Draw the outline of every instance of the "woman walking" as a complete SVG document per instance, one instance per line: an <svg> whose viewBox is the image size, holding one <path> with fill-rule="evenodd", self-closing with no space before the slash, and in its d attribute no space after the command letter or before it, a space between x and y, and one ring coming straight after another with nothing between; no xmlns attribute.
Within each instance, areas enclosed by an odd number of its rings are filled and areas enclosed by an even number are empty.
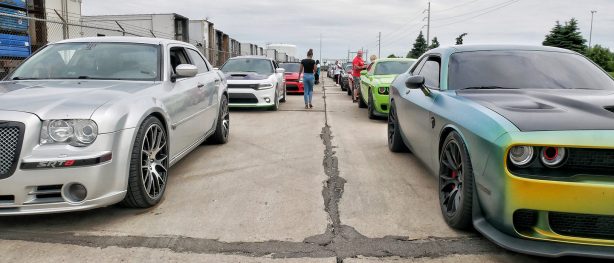
<svg viewBox="0 0 614 263"><path fill-rule="evenodd" d="M307 53L307 58L301 61L301 64L299 72L299 79L301 78L301 74L303 74L304 94L305 109L309 109L313 108L312 101L314 85L315 85L315 74L317 70L316 65L316 61L313 60L313 49L309 49Z"/></svg>

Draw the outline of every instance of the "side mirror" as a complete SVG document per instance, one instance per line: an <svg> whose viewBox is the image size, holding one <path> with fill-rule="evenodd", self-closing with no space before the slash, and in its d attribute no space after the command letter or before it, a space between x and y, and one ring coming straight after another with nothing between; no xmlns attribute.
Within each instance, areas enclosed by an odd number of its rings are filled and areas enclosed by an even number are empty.
<svg viewBox="0 0 614 263"><path fill-rule="evenodd" d="M285 73L285 69L281 68L277 68L276 71L276 73L280 74L284 74Z"/></svg>
<svg viewBox="0 0 614 263"><path fill-rule="evenodd" d="M408 93L413 89L421 89L425 96L427 96L427 97L431 95L431 91L425 85L425 78L422 76L417 75L419 76L412 76L407 79L405 83L406 87L410 90L406 93Z"/></svg>
<svg viewBox="0 0 614 263"><path fill-rule="evenodd" d="M176 73L177 77L182 78L188 78L196 76L198 73L198 69L196 66L189 64L181 64L176 67Z"/></svg>
<svg viewBox="0 0 614 263"><path fill-rule="evenodd" d="M368 73L368 71L364 70L363 70L359 73L363 76L366 76Z"/></svg>

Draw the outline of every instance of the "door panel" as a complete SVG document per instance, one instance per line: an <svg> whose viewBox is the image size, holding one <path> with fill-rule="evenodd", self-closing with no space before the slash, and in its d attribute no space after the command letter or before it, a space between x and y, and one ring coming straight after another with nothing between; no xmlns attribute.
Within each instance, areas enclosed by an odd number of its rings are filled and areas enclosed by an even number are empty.
<svg viewBox="0 0 614 263"><path fill-rule="evenodd" d="M203 93L204 99L202 105L203 114L202 131L205 132L210 131L214 126L218 114L219 106L218 108L219 96L219 87L221 84L221 79L219 75L211 70L205 60L200 53L192 49L188 49L188 52L192 61L197 67L199 71L197 77L199 91Z"/></svg>
<svg viewBox="0 0 614 263"><path fill-rule="evenodd" d="M203 130L201 125L203 120L201 112L203 108L204 94L198 87L198 78L178 78L172 85L170 94L164 99L164 103L168 109L171 120L171 142L170 146L171 158L174 158L196 142L196 140L202 136ZM182 64L191 64L188 54L183 47L170 47L169 55L173 74L177 65Z"/></svg>

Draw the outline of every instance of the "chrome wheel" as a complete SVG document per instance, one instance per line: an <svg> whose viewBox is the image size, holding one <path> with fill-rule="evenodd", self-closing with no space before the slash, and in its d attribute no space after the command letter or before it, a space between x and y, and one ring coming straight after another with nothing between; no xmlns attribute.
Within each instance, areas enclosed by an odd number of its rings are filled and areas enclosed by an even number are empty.
<svg viewBox="0 0 614 263"><path fill-rule="evenodd" d="M463 202L463 190L464 172L463 161L459 144L454 140L447 143L444 147L440 159L440 172L439 176L440 180L440 200L442 208L448 217L454 217Z"/></svg>
<svg viewBox="0 0 614 263"><path fill-rule="evenodd" d="M396 110L392 107L391 107L389 116L388 121L388 141L389 145L393 145L394 144L394 140L396 133Z"/></svg>
<svg viewBox="0 0 614 263"><path fill-rule="evenodd" d="M147 130L144 137L141 149L141 165L141 180L145 191L149 197L154 200L160 198L164 191L166 185L168 173L168 145L166 135L162 127L157 124L153 124Z"/></svg>
<svg viewBox="0 0 614 263"><path fill-rule="evenodd" d="M225 103L222 106L222 136L226 139L228 138L230 130L230 118L229 109L228 105L227 100L224 100Z"/></svg>

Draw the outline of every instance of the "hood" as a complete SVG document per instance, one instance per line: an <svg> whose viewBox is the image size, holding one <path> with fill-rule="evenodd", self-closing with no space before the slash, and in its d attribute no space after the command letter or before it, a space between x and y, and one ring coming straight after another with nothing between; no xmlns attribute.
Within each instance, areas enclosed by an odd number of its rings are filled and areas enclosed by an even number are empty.
<svg viewBox="0 0 614 263"><path fill-rule="evenodd" d="M373 79L381 84L391 84L398 75L375 75L374 74Z"/></svg>
<svg viewBox="0 0 614 263"><path fill-rule="evenodd" d="M42 119L89 119L97 108L114 99L119 99L135 93L153 85L153 82L113 81L86 81L68 80L64 81L52 80L46 80L44 81L22 81L0 82L0 110L26 112L34 114L38 116Z"/></svg>
<svg viewBox="0 0 614 263"><path fill-rule="evenodd" d="M285 75L285 79L290 80L294 80L298 79L299 75L299 73L297 72L286 72Z"/></svg>
<svg viewBox="0 0 614 263"><path fill-rule="evenodd" d="M474 101L490 109L506 118L522 131L549 131L572 130L614 130L614 91L594 90L567 90L554 89L550 90L467 90L457 91L457 95Z"/></svg>
<svg viewBox="0 0 614 263"><path fill-rule="evenodd" d="M265 75L253 72L233 72L229 73L225 73L226 79L229 80L264 80L269 78L271 74L267 75Z"/></svg>

